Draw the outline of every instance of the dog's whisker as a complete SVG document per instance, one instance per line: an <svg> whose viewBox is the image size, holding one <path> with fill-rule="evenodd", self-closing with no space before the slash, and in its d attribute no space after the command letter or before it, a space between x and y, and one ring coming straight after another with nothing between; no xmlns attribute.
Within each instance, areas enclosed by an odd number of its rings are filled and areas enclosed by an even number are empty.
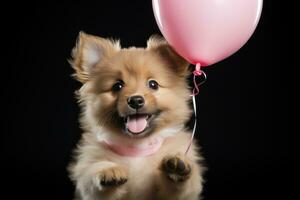
<svg viewBox="0 0 300 200"><path fill-rule="evenodd" d="M110 122L115 122L116 119L117 121L117 115L115 113L117 112L113 110L109 110L111 111L108 111L102 114L105 117L100 117L99 122L98 120L98 125L100 126L104 126L108 124Z"/></svg>

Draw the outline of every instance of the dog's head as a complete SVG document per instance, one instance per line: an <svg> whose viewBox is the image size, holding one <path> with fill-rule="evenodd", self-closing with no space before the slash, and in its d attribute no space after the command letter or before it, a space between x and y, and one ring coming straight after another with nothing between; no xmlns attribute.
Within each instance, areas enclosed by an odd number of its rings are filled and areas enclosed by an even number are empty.
<svg viewBox="0 0 300 200"><path fill-rule="evenodd" d="M189 96L189 91L186 82L186 77L188 74L188 64L183 58L176 54L166 41L158 37L151 37L148 41L147 48L135 48L121 49L119 42L80 33L76 46L73 51L73 56L72 65L76 72L75 77L84 84L79 91L79 97L80 101L83 106L83 113L82 124L84 129L104 129L111 134L124 135L134 137L145 137L149 135L181 127L187 120L190 114L190 110L188 106Z"/></svg>

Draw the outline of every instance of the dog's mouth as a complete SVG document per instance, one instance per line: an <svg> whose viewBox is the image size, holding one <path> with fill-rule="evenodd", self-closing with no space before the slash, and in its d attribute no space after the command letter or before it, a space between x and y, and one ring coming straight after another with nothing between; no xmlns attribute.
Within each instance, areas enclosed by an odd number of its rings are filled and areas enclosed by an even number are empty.
<svg viewBox="0 0 300 200"><path fill-rule="evenodd" d="M147 131L150 126L150 124L154 116L153 114L149 114L143 113L144 114L138 113L130 115L129 115L123 118L125 124L125 128L126 132L130 133L135 136L141 135Z"/></svg>

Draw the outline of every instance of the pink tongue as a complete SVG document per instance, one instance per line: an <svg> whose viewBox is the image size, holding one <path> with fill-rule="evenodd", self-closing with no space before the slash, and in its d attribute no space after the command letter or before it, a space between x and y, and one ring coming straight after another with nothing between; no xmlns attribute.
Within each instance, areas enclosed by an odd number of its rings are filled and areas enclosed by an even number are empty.
<svg viewBox="0 0 300 200"><path fill-rule="evenodd" d="M128 117L127 122L127 128L131 131L129 132L135 133L136 133L136 134L141 132L144 131L147 125L147 115L136 115Z"/></svg>

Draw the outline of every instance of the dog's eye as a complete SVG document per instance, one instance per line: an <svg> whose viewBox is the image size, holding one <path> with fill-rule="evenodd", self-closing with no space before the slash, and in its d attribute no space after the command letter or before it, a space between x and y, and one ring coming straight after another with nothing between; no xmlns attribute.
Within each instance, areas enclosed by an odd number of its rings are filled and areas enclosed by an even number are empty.
<svg viewBox="0 0 300 200"><path fill-rule="evenodd" d="M154 89L152 90L157 90L159 86L157 82L154 80L150 80L148 83L149 88Z"/></svg>
<svg viewBox="0 0 300 200"><path fill-rule="evenodd" d="M124 82L121 80L119 80L113 85L112 90L112 91L117 92L121 90L124 86Z"/></svg>

